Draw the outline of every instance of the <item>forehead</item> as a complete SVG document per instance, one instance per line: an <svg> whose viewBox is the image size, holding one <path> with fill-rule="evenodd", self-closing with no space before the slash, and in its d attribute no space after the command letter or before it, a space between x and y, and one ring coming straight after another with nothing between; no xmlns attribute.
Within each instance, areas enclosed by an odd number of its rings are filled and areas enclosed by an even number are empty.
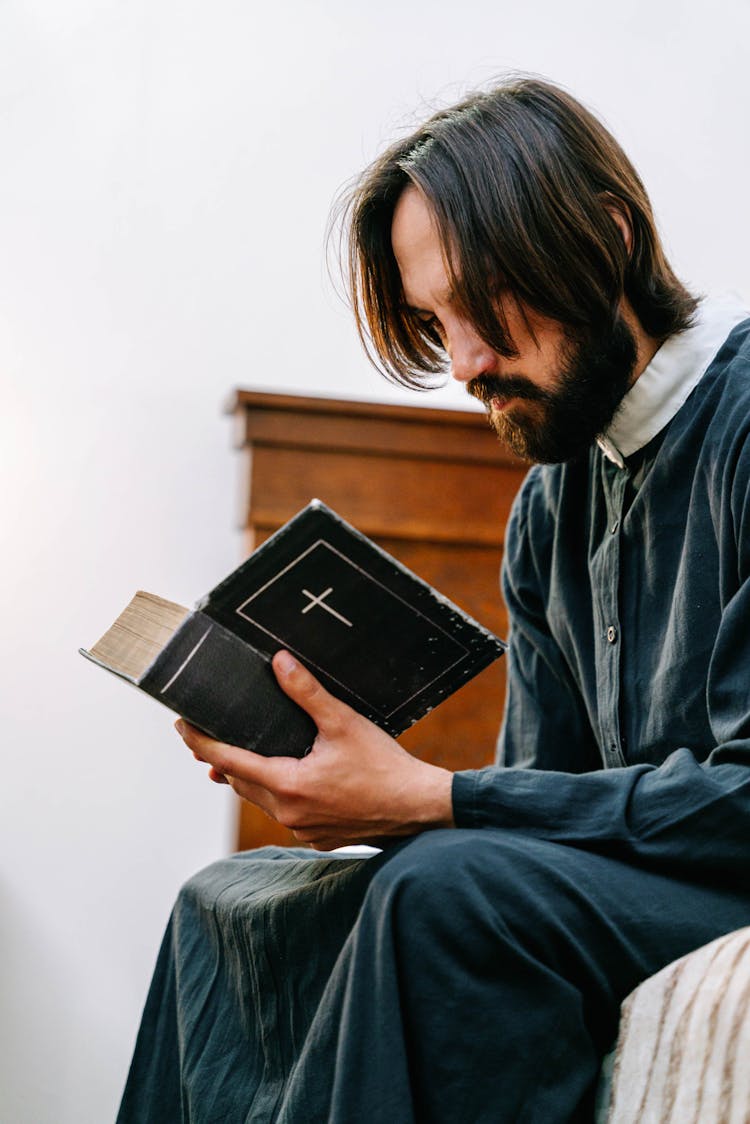
<svg viewBox="0 0 750 1124"><path fill-rule="evenodd" d="M414 185L406 187L395 206L391 229L391 242L395 258L401 275L404 294L407 304L421 308L430 308L436 297L445 290L447 282L447 272L440 238L433 212L424 196Z"/></svg>

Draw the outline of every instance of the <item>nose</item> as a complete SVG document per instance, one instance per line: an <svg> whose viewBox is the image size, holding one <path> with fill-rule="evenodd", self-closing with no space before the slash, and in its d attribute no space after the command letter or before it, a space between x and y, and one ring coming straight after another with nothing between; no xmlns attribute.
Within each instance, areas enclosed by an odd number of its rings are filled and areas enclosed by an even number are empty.
<svg viewBox="0 0 750 1124"><path fill-rule="evenodd" d="M448 351L451 361L451 376L457 381L464 383L480 375L489 374L497 374L498 355L482 338L471 324L465 321L460 321L452 326L448 341Z"/></svg>

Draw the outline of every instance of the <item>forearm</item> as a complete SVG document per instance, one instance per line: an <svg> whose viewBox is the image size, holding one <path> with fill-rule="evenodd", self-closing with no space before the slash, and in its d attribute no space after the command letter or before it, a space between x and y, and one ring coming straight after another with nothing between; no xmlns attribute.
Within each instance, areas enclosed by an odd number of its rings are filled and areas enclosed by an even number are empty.
<svg viewBox="0 0 750 1124"><path fill-rule="evenodd" d="M701 765L688 750L678 750L660 767L643 765L576 775L566 773L493 768L455 774L452 789L455 822L458 827L503 827L569 845L692 876L701 873L750 886L750 746L737 742L738 749L725 764Z"/></svg>

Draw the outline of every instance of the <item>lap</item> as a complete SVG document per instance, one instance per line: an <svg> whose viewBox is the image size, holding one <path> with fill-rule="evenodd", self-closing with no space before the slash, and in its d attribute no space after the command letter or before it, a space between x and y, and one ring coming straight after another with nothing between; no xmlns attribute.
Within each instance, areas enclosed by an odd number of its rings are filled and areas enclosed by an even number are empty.
<svg viewBox="0 0 750 1124"><path fill-rule="evenodd" d="M503 924L528 926L535 921L541 931L584 925L588 933L611 938L614 930L633 935L639 931L661 933L688 944L717 928L723 931L750 922L750 894L672 877L599 853L540 839L512 830L485 828L430 831L398 842L371 857L355 857L345 853L323 853L301 848L268 847L236 854L208 866L184 884L180 900L217 913L268 908L285 899L290 907L313 912L341 906L341 898L355 899L368 891L376 897L397 892L420 911L443 910L446 902L463 903L478 896Z"/></svg>
<svg viewBox="0 0 750 1124"><path fill-rule="evenodd" d="M392 852L374 871L368 894L386 896L396 891L407 904L416 941L421 936L413 926L415 915L425 916L429 924L466 926L470 918L494 924L498 932L509 932L547 958L580 956L597 962L617 978L623 995L642 979L675 958L721 934L750 923L750 894L666 876L612 857L502 829L461 830L427 832Z"/></svg>
<svg viewBox="0 0 750 1124"><path fill-rule="evenodd" d="M364 907L374 917L395 901L395 914L404 914L403 939L427 950L434 934L453 927L473 938L472 927L492 945L492 934L510 933L557 971L607 977L620 997L670 961L732 929L750 923L750 895L670 877L629 864L620 859L498 828L430 831L400 842L366 860L336 853L324 854L301 848L270 848L241 853L211 865L187 883L180 901L210 912L214 919L243 917L247 930L262 924L265 945L278 945L295 963L312 954L331 964Z"/></svg>

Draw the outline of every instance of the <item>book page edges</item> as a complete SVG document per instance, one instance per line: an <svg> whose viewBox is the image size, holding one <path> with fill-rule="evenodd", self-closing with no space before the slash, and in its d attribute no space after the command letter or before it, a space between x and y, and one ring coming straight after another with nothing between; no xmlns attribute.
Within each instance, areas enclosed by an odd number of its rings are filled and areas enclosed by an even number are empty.
<svg viewBox="0 0 750 1124"><path fill-rule="evenodd" d="M107 631L89 650L80 649L81 654L103 667L132 682L137 684L191 613L187 608L152 594L140 590Z"/></svg>

